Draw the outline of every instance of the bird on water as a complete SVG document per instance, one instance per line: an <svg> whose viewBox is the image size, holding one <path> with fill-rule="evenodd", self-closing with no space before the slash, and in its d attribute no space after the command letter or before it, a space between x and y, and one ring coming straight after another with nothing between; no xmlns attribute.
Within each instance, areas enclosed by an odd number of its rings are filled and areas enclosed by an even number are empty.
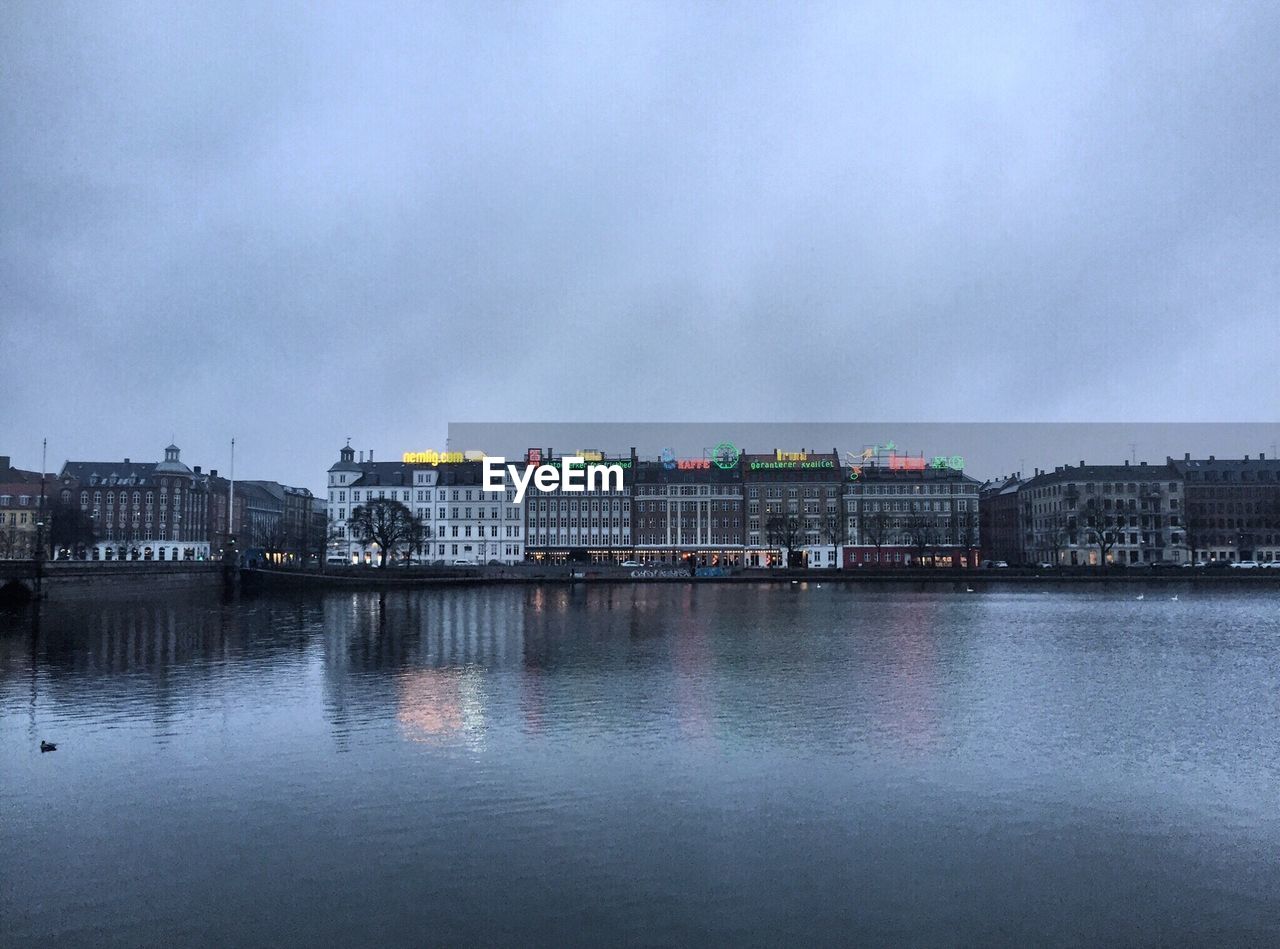
<svg viewBox="0 0 1280 949"><path fill-rule="evenodd" d="M56 751L57 747L55 743L42 740L40 746L41 753Z"/></svg>

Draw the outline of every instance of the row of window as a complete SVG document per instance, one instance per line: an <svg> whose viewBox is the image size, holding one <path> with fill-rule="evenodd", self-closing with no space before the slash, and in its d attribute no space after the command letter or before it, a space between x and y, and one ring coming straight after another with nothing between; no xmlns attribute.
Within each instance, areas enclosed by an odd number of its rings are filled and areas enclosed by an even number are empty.
<svg viewBox="0 0 1280 949"><path fill-rule="evenodd" d="M1153 482L1133 483L1106 482L1100 484L1101 494L1118 494L1122 493L1135 494L1139 492L1158 491L1160 487L1159 483ZM1080 487L1076 482L1057 484L1031 489L1031 495L1036 498L1078 494ZM1085 494L1093 494L1098 492L1099 485L1092 482L1085 482L1084 487ZM1168 492L1173 493L1179 492L1179 482L1167 482Z"/></svg>

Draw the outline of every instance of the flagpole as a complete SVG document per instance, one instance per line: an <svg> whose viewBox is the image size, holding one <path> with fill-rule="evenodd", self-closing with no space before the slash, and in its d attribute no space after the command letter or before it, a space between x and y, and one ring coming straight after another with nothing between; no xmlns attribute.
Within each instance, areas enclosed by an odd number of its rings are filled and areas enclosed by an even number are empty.
<svg viewBox="0 0 1280 949"><path fill-rule="evenodd" d="M227 518L227 532L228 540L231 540L233 532L234 489L234 469L235 439L231 438L231 457L229 487L229 500Z"/></svg>

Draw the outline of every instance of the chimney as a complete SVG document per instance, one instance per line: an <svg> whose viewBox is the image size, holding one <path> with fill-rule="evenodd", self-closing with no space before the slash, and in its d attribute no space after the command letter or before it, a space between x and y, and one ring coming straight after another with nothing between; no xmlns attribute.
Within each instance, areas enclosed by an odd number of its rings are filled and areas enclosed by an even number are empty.
<svg viewBox="0 0 1280 949"><path fill-rule="evenodd" d="M193 470L196 475L202 474L201 473L201 466L197 465L198 466L194 466Z"/></svg>
<svg viewBox="0 0 1280 949"><path fill-rule="evenodd" d="M1130 466L1130 462L1127 458L1124 462L1124 467L1128 467Z"/></svg>
<svg viewBox="0 0 1280 949"><path fill-rule="evenodd" d="M369 456L369 462L373 463L373 450L369 450L368 454Z"/></svg>
<svg viewBox="0 0 1280 949"><path fill-rule="evenodd" d="M218 474L217 469L211 469L210 472L210 477L213 478L217 478Z"/></svg>
<svg viewBox="0 0 1280 949"><path fill-rule="evenodd" d="M1085 466L1085 462L1082 458L1079 462L1079 467L1083 468Z"/></svg>
<svg viewBox="0 0 1280 949"><path fill-rule="evenodd" d="M0 470L6 470L11 467L11 456L0 456Z"/></svg>
<svg viewBox="0 0 1280 949"><path fill-rule="evenodd" d="M127 458L124 458L124 464L126 464L126 465L131 463L129 458L125 457Z"/></svg>
<svg viewBox="0 0 1280 949"><path fill-rule="evenodd" d="M1144 467L1147 466L1147 462L1145 460L1139 463L1139 465Z"/></svg>
<svg viewBox="0 0 1280 949"><path fill-rule="evenodd" d="M1245 454L1243 459L1245 463L1249 462L1250 458L1248 454Z"/></svg>
<svg viewBox="0 0 1280 949"><path fill-rule="evenodd" d="M1266 459L1265 453L1259 453L1259 461L1265 461Z"/></svg>
<svg viewBox="0 0 1280 949"><path fill-rule="evenodd" d="M1212 463L1216 460L1214 455L1211 454L1208 459L1210 463Z"/></svg>
<svg viewBox="0 0 1280 949"><path fill-rule="evenodd" d="M1190 457L1190 453L1185 451L1184 456L1184 462L1188 462L1191 460Z"/></svg>
<svg viewBox="0 0 1280 949"><path fill-rule="evenodd" d="M359 463L363 464L364 460L364 451L360 449L359 456Z"/></svg>

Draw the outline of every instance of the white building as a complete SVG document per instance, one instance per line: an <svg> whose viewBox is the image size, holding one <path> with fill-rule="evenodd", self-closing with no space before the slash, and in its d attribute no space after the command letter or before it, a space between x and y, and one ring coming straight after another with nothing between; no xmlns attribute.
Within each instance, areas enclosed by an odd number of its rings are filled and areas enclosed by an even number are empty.
<svg viewBox="0 0 1280 949"><path fill-rule="evenodd" d="M523 505L515 502L515 489L511 487L502 492L489 492L482 489L482 464L473 460L414 468L414 514L424 526L429 528L429 540L422 559L450 564L460 560L468 563L485 564L496 561L504 564L520 563L524 558Z"/></svg>
<svg viewBox="0 0 1280 949"><path fill-rule="evenodd" d="M408 554L411 563L518 563L524 559L524 518L522 506L515 502L513 487L503 492L482 491L482 465L479 461L397 462L376 462L346 445L328 473L328 507L330 528L329 559L348 563L378 563L380 552L377 544L362 544L351 536L348 520L357 506L381 498L396 500L408 507L423 528L423 547Z"/></svg>

